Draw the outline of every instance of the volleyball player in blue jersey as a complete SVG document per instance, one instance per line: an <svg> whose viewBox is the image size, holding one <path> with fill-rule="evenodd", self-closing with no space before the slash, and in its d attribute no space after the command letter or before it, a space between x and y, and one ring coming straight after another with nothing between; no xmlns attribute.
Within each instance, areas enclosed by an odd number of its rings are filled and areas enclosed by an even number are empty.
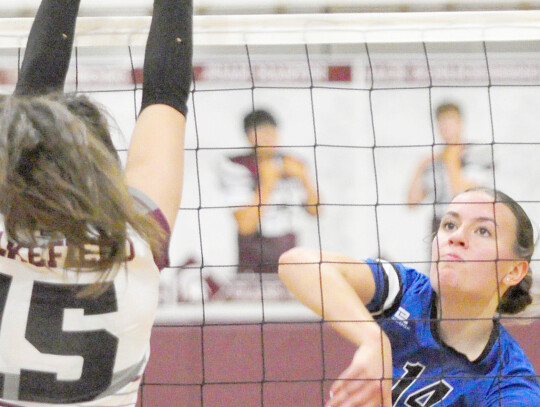
<svg viewBox="0 0 540 407"><path fill-rule="evenodd" d="M182 187L185 124L192 69L192 0L155 0L145 57L142 105L130 143L126 168L123 172L111 141L106 119L88 98L61 94L69 65L79 0L43 0L33 23L14 96L2 99L0 110L0 211L2 218L0 233L0 407L79 406L135 406L141 377L149 357L150 337L157 305L159 270L167 265L168 241L178 211Z"/></svg>
<svg viewBox="0 0 540 407"><path fill-rule="evenodd" d="M499 322L498 313L517 313L530 304L531 273L529 265L534 249L533 229L530 220L519 204L500 191L478 188L457 195L446 210L432 245L432 264L429 277L401 264L372 260L361 262L344 255L297 248L287 252L280 258L280 277L297 298L328 321L338 332L359 347L350 365L332 386L328 407L422 406L529 407L540 406L540 389L537 376L522 349Z"/></svg>

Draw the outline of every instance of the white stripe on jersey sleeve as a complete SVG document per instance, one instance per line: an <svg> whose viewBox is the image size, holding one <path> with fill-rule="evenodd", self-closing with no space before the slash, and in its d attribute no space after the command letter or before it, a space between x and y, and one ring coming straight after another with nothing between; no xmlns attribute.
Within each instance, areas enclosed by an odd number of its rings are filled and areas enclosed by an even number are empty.
<svg viewBox="0 0 540 407"><path fill-rule="evenodd" d="M400 281L398 276L397 271L394 267L390 262L384 260L378 259L377 261L381 266L387 278L386 280L388 285L387 290L387 296L384 303L383 307L379 311L371 313L373 316L377 316L381 314L388 309L392 308L397 298L400 293Z"/></svg>

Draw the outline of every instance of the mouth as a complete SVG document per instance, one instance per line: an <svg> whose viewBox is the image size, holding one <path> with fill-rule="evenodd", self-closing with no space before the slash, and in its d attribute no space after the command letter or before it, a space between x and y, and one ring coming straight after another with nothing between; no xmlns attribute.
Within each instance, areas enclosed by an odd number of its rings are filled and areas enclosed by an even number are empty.
<svg viewBox="0 0 540 407"><path fill-rule="evenodd" d="M441 255L439 260L442 261L450 261L459 262L464 260L458 255L454 253L446 253L446 254Z"/></svg>

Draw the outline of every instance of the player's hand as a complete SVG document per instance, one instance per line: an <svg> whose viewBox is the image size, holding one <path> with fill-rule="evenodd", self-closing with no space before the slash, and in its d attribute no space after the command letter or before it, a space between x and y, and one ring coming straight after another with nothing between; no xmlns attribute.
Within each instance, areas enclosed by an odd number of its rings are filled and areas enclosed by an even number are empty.
<svg viewBox="0 0 540 407"><path fill-rule="evenodd" d="M330 392L330 398L324 407L392 407L391 392L392 363L390 342L383 332L377 340L365 343L357 350L349 367L341 374L339 378L332 386Z"/></svg>
<svg viewBox="0 0 540 407"><path fill-rule="evenodd" d="M283 175L283 168L281 162L281 160L273 158L264 158L259 160L258 165L259 181L262 189L274 186L277 182Z"/></svg>
<svg viewBox="0 0 540 407"><path fill-rule="evenodd" d="M304 179L307 175L307 170L303 163L293 158L289 157L283 157L283 172L285 176L292 177L296 177L300 179Z"/></svg>

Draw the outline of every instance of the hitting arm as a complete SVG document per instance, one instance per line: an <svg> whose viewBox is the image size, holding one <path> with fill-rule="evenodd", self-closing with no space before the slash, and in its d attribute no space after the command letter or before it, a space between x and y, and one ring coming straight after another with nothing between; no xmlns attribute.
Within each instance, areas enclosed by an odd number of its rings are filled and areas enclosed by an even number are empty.
<svg viewBox="0 0 540 407"><path fill-rule="evenodd" d="M391 407L391 392L392 360L390 343L387 337L372 317L366 307L375 294L375 281L369 266L341 254L296 248L287 252L280 257L279 275L282 281L299 300L319 315L343 336L356 345L358 349L350 365L333 385L331 391L332 397L327 404L328 407L356 406L371 407Z"/></svg>

